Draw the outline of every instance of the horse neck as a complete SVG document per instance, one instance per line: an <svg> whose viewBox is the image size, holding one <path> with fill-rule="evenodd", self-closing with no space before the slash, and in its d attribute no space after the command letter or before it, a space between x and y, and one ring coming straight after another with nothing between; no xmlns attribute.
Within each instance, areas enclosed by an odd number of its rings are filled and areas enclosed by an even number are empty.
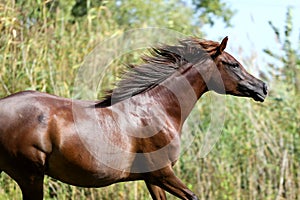
<svg viewBox="0 0 300 200"><path fill-rule="evenodd" d="M185 64L187 65L181 67L179 71L174 73L173 75L166 80L158 87L152 91L152 95L156 96L157 100L161 103L168 115L179 120L176 120L180 127L182 127L183 123L191 112L197 101L207 90L206 82L201 74L207 73L206 66L198 66L190 64Z"/></svg>

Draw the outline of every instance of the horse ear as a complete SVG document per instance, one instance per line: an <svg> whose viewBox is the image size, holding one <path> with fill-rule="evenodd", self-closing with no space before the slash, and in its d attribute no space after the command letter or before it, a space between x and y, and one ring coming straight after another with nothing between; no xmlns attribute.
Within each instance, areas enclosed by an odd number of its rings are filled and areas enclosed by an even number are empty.
<svg viewBox="0 0 300 200"><path fill-rule="evenodd" d="M219 53L221 54L224 50L226 47L228 39L228 36L226 36L222 41L218 48Z"/></svg>
<svg viewBox="0 0 300 200"><path fill-rule="evenodd" d="M228 39L228 36L226 36L222 41L220 45L216 48L216 51L214 55L212 56L215 58L222 54L224 50L226 47Z"/></svg>

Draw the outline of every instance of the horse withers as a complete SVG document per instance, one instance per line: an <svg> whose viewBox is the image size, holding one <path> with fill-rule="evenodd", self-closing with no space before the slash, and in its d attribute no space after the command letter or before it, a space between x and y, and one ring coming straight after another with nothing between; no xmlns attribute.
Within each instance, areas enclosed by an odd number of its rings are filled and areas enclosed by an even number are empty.
<svg viewBox="0 0 300 200"><path fill-rule="evenodd" d="M193 38L182 40L176 45L164 45L152 49L149 56L143 57L143 63L128 70L112 92L108 93L102 101L92 101L74 100L34 91L23 91L0 99L0 170L8 174L21 188L24 200L43 200L43 181L45 174L65 183L85 187L102 187L119 182L139 180L144 180L153 199L166 199L165 190L181 199L198 199L174 173L172 168L179 156L181 130L184 122L197 101L205 92L212 90L219 93L252 98L256 101L263 102L267 94L267 87L265 83L249 74L239 62L231 55L224 51L228 40L226 36L221 43Z"/></svg>

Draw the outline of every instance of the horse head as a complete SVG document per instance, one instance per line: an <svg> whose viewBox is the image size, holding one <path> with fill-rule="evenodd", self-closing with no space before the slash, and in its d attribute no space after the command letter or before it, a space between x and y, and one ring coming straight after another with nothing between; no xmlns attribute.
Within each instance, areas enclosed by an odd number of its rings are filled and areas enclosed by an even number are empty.
<svg viewBox="0 0 300 200"><path fill-rule="evenodd" d="M225 51L226 45L227 45L228 37L225 37L222 41L220 45L216 48L215 52L212 56L219 72L222 78L216 76L212 76L209 82L210 89L214 90L218 93L223 93L230 94L235 96L250 97L257 101L263 102L268 92L267 85L262 81L247 72L240 62L238 62L235 58Z"/></svg>

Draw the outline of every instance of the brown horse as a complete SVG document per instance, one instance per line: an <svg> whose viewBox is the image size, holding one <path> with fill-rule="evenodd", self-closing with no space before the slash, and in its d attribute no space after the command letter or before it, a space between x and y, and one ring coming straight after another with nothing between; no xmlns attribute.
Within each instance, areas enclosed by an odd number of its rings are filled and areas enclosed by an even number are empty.
<svg viewBox="0 0 300 200"><path fill-rule="evenodd" d="M153 48L150 55L143 58L144 63L138 66L132 66L118 84L116 89L106 95L104 100L100 102L73 100L33 91L25 91L11 95L0 100L0 172L3 171L16 181L22 190L23 199L43 199L43 178L47 175L66 183L84 187L101 187L124 181L144 180L153 199L166 199L165 190L181 199L199 199L175 175L172 168L179 156L181 130L184 122L199 98L207 91L213 90L219 93L253 98L254 100L263 102L267 94L267 88L265 83L249 74L237 60L224 51L228 40L226 36L221 43L193 38L182 40L176 45L165 45L157 48Z"/></svg>

